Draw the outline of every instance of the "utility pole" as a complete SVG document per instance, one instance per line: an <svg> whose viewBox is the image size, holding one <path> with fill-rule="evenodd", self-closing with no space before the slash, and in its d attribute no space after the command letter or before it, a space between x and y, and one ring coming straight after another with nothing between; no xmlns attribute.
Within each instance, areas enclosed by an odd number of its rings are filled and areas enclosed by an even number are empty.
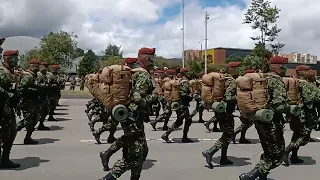
<svg viewBox="0 0 320 180"><path fill-rule="evenodd" d="M205 15L205 74L207 74L207 39L208 41L207 34L207 27L209 16L206 10Z"/></svg>
<svg viewBox="0 0 320 180"><path fill-rule="evenodd" d="M199 42L200 46L200 59L202 59L202 44L203 43Z"/></svg>
<svg viewBox="0 0 320 180"><path fill-rule="evenodd" d="M185 38L184 35L185 37L184 30L185 27L184 20L185 22L184 17L184 12L185 0L182 0L182 66L184 69L185 65L185 52L184 54L185 48L185 44L184 40L185 42Z"/></svg>

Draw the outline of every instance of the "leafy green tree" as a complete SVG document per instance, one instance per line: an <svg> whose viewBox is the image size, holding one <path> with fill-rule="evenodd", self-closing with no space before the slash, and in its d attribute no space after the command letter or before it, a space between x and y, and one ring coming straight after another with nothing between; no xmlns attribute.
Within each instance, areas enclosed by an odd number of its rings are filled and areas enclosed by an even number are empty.
<svg viewBox="0 0 320 180"><path fill-rule="evenodd" d="M121 50L121 46L120 46L109 44L107 48L103 51L103 55L104 54L102 58L103 59L107 60L108 59L111 57L118 57L123 58L123 51Z"/></svg>
<svg viewBox="0 0 320 180"><path fill-rule="evenodd" d="M76 48L74 54L73 53L73 58L77 58L78 57L84 56L85 53L83 49L79 48Z"/></svg>
<svg viewBox="0 0 320 180"><path fill-rule="evenodd" d="M191 61L187 61L187 64L186 62L188 68L189 68L191 72L194 72L194 74L199 74L202 70L203 72L204 67L202 63L200 62L202 61L198 61L190 60Z"/></svg>
<svg viewBox="0 0 320 180"><path fill-rule="evenodd" d="M32 59L37 59L41 61L42 59L42 57L41 50L37 48L34 48L28 51L26 51L26 53L22 55L20 55L18 64L20 68L26 69L29 65L29 61Z"/></svg>
<svg viewBox="0 0 320 180"><path fill-rule="evenodd" d="M163 58L165 57L155 55L155 58L154 65L161 69L165 68L163 67L168 67L167 59Z"/></svg>
<svg viewBox="0 0 320 180"><path fill-rule="evenodd" d="M97 58L95 54L92 50L87 50L89 51L85 53L84 56L83 60L80 62L79 67L79 75L84 75L92 73L97 72L99 64Z"/></svg>
<svg viewBox="0 0 320 180"><path fill-rule="evenodd" d="M279 42L275 43L276 38L281 31L277 26L277 20L279 17L279 13L281 10L275 6L276 7L271 7L271 2L267 0L253 0L250 7L245 14L244 24L251 24L252 30L260 30L260 36L251 37L251 39L258 42L255 44L261 46L265 48L260 48L262 56L260 56L262 62L262 71L265 72L268 70L268 60L265 56L265 50L269 47L271 48L271 52L275 54L281 50L285 45L285 44Z"/></svg>
<svg viewBox="0 0 320 180"><path fill-rule="evenodd" d="M225 64L228 64L230 62L242 62L243 58L242 58L238 56L232 55L228 57L225 59Z"/></svg>
<svg viewBox="0 0 320 180"><path fill-rule="evenodd" d="M100 67L104 67L117 64L119 65L124 63L124 59L122 57L118 56L112 56L114 57L109 57L109 59L101 60L100 63Z"/></svg>
<svg viewBox="0 0 320 180"><path fill-rule="evenodd" d="M77 41L75 40L77 36L74 35L64 31L59 31L55 32L51 32L47 35L46 35L41 39L40 46L40 50L42 55L42 59L48 62L49 63L56 63L63 67L68 67L73 64L72 63L72 57L74 57L74 53L76 52L77 46Z"/></svg>
<svg viewBox="0 0 320 180"><path fill-rule="evenodd" d="M240 76L241 75L243 74L245 70L249 69L258 70L256 69L261 69L262 64L261 57L253 55L249 55L247 56L246 56L240 65L239 72Z"/></svg>

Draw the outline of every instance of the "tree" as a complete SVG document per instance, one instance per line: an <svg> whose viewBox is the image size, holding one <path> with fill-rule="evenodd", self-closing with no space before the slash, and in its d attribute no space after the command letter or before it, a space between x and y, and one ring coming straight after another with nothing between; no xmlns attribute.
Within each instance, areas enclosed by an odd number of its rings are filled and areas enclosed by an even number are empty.
<svg viewBox="0 0 320 180"><path fill-rule="evenodd" d="M76 48L74 53L73 56L74 59L78 57L84 56L85 53L83 49L79 48Z"/></svg>
<svg viewBox="0 0 320 180"><path fill-rule="evenodd" d="M64 67L68 67L73 64L72 63L72 57L74 57L74 53L76 52L77 47L77 43L74 39L78 36L75 36L64 31L58 31L56 32L51 32L47 35L42 38L40 44L40 50L42 51L43 59L49 63L56 63Z"/></svg>
<svg viewBox="0 0 320 180"><path fill-rule="evenodd" d="M100 67L104 67L117 64L119 65L124 63L124 59L122 57L116 56L112 56L114 57L109 57L109 59L101 60L100 63Z"/></svg>
<svg viewBox="0 0 320 180"><path fill-rule="evenodd" d="M240 76L241 75L243 74L245 70L249 69L258 70L256 69L261 69L262 64L261 57L253 55L249 55L245 57L240 65L239 72Z"/></svg>
<svg viewBox="0 0 320 180"><path fill-rule="evenodd" d="M277 42L277 43L274 42L276 38L281 31L277 26L277 20L279 17L278 15L281 10L275 6L276 7L271 7L271 3L267 0L253 0L250 7L245 14L244 24L251 24L252 30L260 30L260 35L255 37L251 37L252 40L257 41L256 45L260 45L265 48L261 48L262 52L261 51L262 56L260 57L262 60L262 72L266 72L268 64L268 60L265 56L265 49L269 47L271 48L271 52L275 54L281 50L285 45L285 44Z"/></svg>
<svg viewBox="0 0 320 180"><path fill-rule="evenodd" d="M242 62L243 58L242 58L238 56L232 55L228 57L225 59L225 64L228 64L230 62Z"/></svg>
<svg viewBox="0 0 320 180"><path fill-rule="evenodd" d="M85 53L84 56L83 60L80 62L79 66L79 70L78 74L80 75L84 75L92 73L97 72L99 64L97 60L97 58L95 54L92 50L87 50L89 51Z"/></svg>
<svg viewBox="0 0 320 180"><path fill-rule="evenodd" d="M120 46L109 44L107 48L103 51L103 55L104 54L102 59L109 59L111 57L116 57L114 56L118 57L123 58L123 51L121 50L121 46Z"/></svg>
<svg viewBox="0 0 320 180"><path fill-rule="evenodd" d="M21 68L26 69L29 65L29 61L33 59L35 59L42 60L42 56L43 57L41 53L41 50L35 47L36 48L30 49L32 50L26 51L27 52L23 55L20 55L19 61L18 64Z"/></svg>
<svg viewBox="0 0 320 180"><path fill-rule="evenodd" d="M202 61L198 61L190 60L191 61L187 61L187 67L193 72L195 73L193 74L199 74L202 70L203 72L204 67L202 63L200 62Z"/></svg>
<svg viewBox="0 0 320 180"><path fill-rule="evenodd" d="M155 58L154 65L161 69L165 68L163 67L168 67L168 65L167 61L164 57L155 55Z"/></svg>

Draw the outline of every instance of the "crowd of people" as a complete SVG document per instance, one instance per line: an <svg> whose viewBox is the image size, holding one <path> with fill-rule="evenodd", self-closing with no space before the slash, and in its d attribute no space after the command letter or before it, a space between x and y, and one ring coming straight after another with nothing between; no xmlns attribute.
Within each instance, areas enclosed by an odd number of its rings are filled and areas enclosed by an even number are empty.
<svg viewBox="0 0 320 180"><path fill-rule="evenodd" d="M50 128L45 126L44 121L48 115L48 121L58 121L54 117L55 113L54 112L58 104L61 94L60 92L61 86L58 75L59 69L59 65L55 64L50 64L34 59L30 60L28 68L24 70L16 68L19 58L19 50L4 50L0 48L0 58L1 60L3 55L3 61L0 67L0 91L1 97L0 132L0 168L4 168L8 169L20 167L20 164L12 162L9 157L17 132L25 128L27 132L23 143L27 145L34 144L38 144L38 141L32 139L32 135L35 129L42 130L50 130ZM5 40L4 38L0 38L0 46ZM19 116L21 120L16 123L16 117Z"/></svg>
<svg viewBox="0 0 320 180"><path fill-rule="evenodd" d="M202 153L209 168L213 168L212 158L220 149L221 153L220 165L234 164L228 158L227 153L230 142L235 142L235 136L241 132L240 143L251 143L244 136L250 126L255 125L263 151L260 160L252 170L239 176L239 180L253 180L257 178L261 180L266 180L270 171L284 162L284 165L303 163L303 160L298 157L299 148L306 145L310 140L310 135L313 129L317 129L318 119L317 109L319 105L320 90L315 83L315 76L308 65L301 65L296 68L296 76L285 77L286 70L285 65L289 61L285 58L275 56L271 58L269 72L263 73L260 68L248 67L244 73L239 75L240 62L228 62L228 68L206 74L200 73L198 78L188 76L189 68L181 68L179 74L170 69L164 71L158 70L152 70L155 48L140 48L137 58L126 58L124 65L115 65L103 68L96 74L87 75L85 84L94 97L87 105L86 112L90 121L89 126L96 140L100 144L100 135L104 132L109 131L109 136L107 140L112 145L107 150L100 153L101 160L105 171L110 171L102 180L114 180L118 178L127 170L131 170L131 180L139 180L143 163L148 155L148 148L144 131L144 123L148 123L157 131L157 122L164 121L163 129L167 131L160 137L166 142L170 143L169 135L184 123L182 143L189 143L193 141L187 137L192 121L192 117L199 113L199 122L204 124L208 129L210 123L215 123L213 130L219 132L218 123L222 132L221 138L211 147ZM115 163L113 167L109 168L109 158L122 147L123 151L123 158ZM286 148L283 130L285 123L289 123L293 134L289 144ZM242 124L237 128L235 128L233 113L237 110L241 113L240 118ZM206 122L201 118L204 110L213 111L212 118ZM124 135L118 138L113 137L119 123L123 127ZM168 122L173 110L177 115L177 119L169 127ZM194 98L196 102L196 108L190 115L190 103ZM97 122L103 122L102 127L95 131L94 125ZM155 120L150 121L150 115L156 115ZM160 115L161 106L163 110Z"/></svg>

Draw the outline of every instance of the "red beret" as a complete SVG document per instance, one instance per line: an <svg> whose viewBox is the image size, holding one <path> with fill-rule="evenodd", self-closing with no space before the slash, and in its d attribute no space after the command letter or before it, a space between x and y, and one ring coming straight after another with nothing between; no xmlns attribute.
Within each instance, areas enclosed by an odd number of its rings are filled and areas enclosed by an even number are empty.
<svg viewBox="0 0 320 180"><path fill-rule="evenodd" d="M255 73L255 71L251 69L246 69L248 70L245 70L244 74L251 73Z"/></svg>
<svg viewBox="0 0 320 180"><path fill-rule="evenodd" d="M311 69L310 66L305 65L301 65L296 67L296 71L306 71Z"/></svg>
<svg viewBox="0 0 320 180"><path fill-rule="evenodd" d="M137 58L126 58L124 62L124 63L129 64L131 64L137 62Z"/></svg>
<svg viewBox="0 0 320 180"><path fill-rule="evenodd" d="M308 72L309 76L316 76L316 71L310 71Z"/></svg>
<svg viewBox="0 0 320 180"><path fill-rule="evenodd" d="M29 64L40 64L40 61L36 59L33 59L29 61Z"/></svg>
<svg viewBox="0 0 320 180"><path fill-rule="evenodd" d="M202 77L205 73L204 72L200 72L199 75Z"/></svg>
<svg viewBox="0 0 320 180"><path fill-rule="evenodd" d="M5 39L6 38L0 38L0 46L4 43Z"/></svg>
<svg viewBox="0 0 320 180"><path fill-rule="evenodd" d="M48 65L48 63L46 62L41 62L41 65Z"/></svg>
<svg viewBox="0 0 320 180"><path fill-rule="evenodd" d="M170 74L174 74L175 72L175 71L171 69L167 69L166 72L166 73Z"/></svg>
<svg viewBox="0 0 320 180"><path fill-rule="evenodd" d="M50 68L59 68L59 65L57 64L52 64L51 63Z"/></svg>
<svg viewBox="0 0 320 180"><path fill-rule="evenodd" d="M279 56L274 56L273 58L272 56L269 62L271 64L287 64L288 62L288 58L283 57Z"/></svg>
<svg viewBox="0 0 320 180"><path fill-rule="evenodd" d="M6 50L5 52L4 50L3 56L18 56L19 55L19 51L17 50Z"/></svg>
<svg viewBox="0 0 320 180"><path fill-rule="evenodd" d="M228 65L229 68L238 67L240 67L238 66L242 63L240 62L229 62Z"/></svg>
<svg viewBox="0 0 320 180"><path fill-rule="evenodd" d="M145 54L150 55L154 55L155 54L155 50L157 49L153 48L148 48L144 47L142 48L138 51L138 55Z"/></svg>
<svg viewBox="0 0 320 180"><path fill-rule="evenodd" d="M187 72L190 70L187 68L181 68L180 71L180 73Z"/></svg>
<svg viewBox="0 0 320 180"><path fill-rule="evenodd" d="M155 73L164 73L164 71L162 70L156 70Z"/></svg>

